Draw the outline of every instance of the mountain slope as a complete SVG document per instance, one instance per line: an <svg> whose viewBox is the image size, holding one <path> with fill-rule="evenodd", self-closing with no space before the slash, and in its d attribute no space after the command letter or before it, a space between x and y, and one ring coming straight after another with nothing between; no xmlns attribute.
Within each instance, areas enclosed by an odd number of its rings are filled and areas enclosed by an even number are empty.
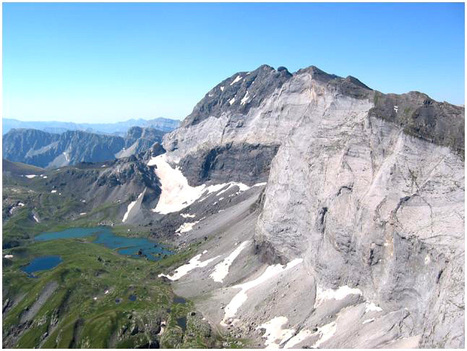
<svg viewBox="0 0 467 351"><path fill-rule="evenodd" d="M265 65L254 71L235 74L211 90L177 130L165 136L166 159L171 165L179 167L192 186L221 183L240 179L250 185L267 179L266 189L255 208L254 230L244 228L240 219L229 224L216 217L206 219L204 226L187 234L184 239L215 235L232 236L238 241L249 241L243 259L231 268L235 278L230 283L246 282L242 286L257 286L247 297L236 297L238 289L228 285L210 286L200 281L210 278L220 258L229 256L229 244L222 250L209 244L203 261L215 260L196 273L177 279L174 284L182 295L194 296L193 289L206 299L201 305L210 312L211 321L250 337L257 337L249 324L268 330L281 330L277 337L267 336L265 345L328 347L385 347L400 345L427 347L464 347L464 111L461 107L437 102L418 92L399 95L376 92L353 77L343 78L328 74L312 66L292 74ZM240 262L246 259L252 270L241 270ZM295 294L287 294L283 284L293 286ZM226 311L222 314L213 311L219 304ZM265 309L264 314L255 313L259 309ZM281 288L273 289L276 280ZM260 165L260 172L252 165ZM292 306L301 306L299 312Z"/></svg>

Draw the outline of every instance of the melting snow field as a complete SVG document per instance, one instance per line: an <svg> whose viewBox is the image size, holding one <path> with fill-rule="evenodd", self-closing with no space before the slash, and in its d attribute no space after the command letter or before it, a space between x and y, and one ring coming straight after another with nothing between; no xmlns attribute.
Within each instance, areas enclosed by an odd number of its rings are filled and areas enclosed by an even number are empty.
<svg viewBox="0 0 467 351"><path fill-rule="evenodd" d="M219 282L222 283L225 277L228 275L229 269L234 260L238 257L242 250L247 246L249 242L248 241L244 241L226 258L223 261L216 265L214 270L211 274L210 276L215 282Z"/></svg>
<svg viewBox="0 0 467 351"><path fill-rule="evenodd" d="M230 302L225 308L224 312L225 312L223 320L221 321L221 325L226 326L226 321L230 318L234 317L241 306L245 303L248 298L247 291L286 271L292 268L301 263L304 259L296 259L283 266L279 264L270 266L265 270L261 276L252 281L237 285L232 287L241 289L241 291L235 295L233 299Z"/></svg>
<svg viewBox="0 0 467 351"><path fill-rule="evenodd" d="M162 214L178 212L192 204L202 196L206 195L203 199L211 193L217 192L227 186L231 187L236 185L240 188L240 192L251 188L243 183L229 183L206 186L205 184L195 187L190 186L187 180L179 168L173 168L167 163L165 154L153 158L148 162L148 166L156 166L155 174L159 177L161 184L161 194L156 207L153 211Z"/></svg>
<svg viewBox="0 0 467 351"><path fill-rule="evenodd" d="M126 212L123 217L122 222L125 222L127 219L130 212L137 202L142 196L145 193L143 192L138 196L137 200L134 201L129 204Z"/></svg>
<svg viewBox="0 0 467 351"><path fill-rule="evenodd" d="M333 299L337 300L341 300L348 296L353 294L358 295L362 295L362 290L355 288L351 288L347 286L342 286L335 290L331 289L323 289L318 286L316 293L315 308L322 304L324 301Z"/></svg>
<svg viewBox="0 0 467 351"><path fill-rule="evenodd" d="M190 260L188 264L181 266L175 270L173 275L171 275L159 274L159 277L165 277L169 279L170 280L175 281L186 275L188 273L194 269L204 267L219 257L219 256L209 259L205 261L199 261L200 257L206 252L201 253L203 254L199 254L195 256Z"/></svg>

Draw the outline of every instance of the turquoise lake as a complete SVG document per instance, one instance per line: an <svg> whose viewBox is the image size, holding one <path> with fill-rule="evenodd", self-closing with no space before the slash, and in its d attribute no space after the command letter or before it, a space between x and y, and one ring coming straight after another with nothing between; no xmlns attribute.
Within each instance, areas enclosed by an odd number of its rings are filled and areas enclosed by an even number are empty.
<svg viewBox="0 0 467 351"><path fill-rule="evenodd" d="M34 272L48 270L53 268L57 266L62 260L60 256L41 256L43 257L38 257L33 259L29 264L21 268L21 270L25 272L31 277L35 277L33 274Z"/></svg>
<svg viewBox="0 0 467 351"><path fill-rule="evenodd" d="M120 254L130 256L135 258L144 257L150 260L155 261L161 259L163 255L169 255L173 253L157 243L146 238L130 238L117 236L107 227L96 227L94 228L72 228L57 232L49 232L40 234L35 237L35 241L46 241L62 239L79 238L94 236L96 237L93 243L100 244L110 249L114 249ZM139 251L141 255L137 255Z"/></svg>

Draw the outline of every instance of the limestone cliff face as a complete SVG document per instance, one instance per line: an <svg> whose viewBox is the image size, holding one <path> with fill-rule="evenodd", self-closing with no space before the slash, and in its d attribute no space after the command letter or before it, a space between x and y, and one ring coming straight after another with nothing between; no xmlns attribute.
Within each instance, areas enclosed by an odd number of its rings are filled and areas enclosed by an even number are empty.
<svg viewBox="0 0 467 351"><path fill-rule="evenodd" d="M406 135L399 127L368 115L369 104L361 101L340 98L321 108L317 107L282 144L273 162L265 195L264 209L258 221L256 237L259 245L274 249L276 255L287 261L296 257L303 257L321 283L335 288L345 285L358 286L382 306L392 310L408 308L414 319L413 326L415 334L422 334L422 346L459 346L463 343L464 211L464 161L449 149ZM455 326L452 333L447 333L451 325Z"/></svg>
<svg viewBox="0 0 467 351"><path fill-rule="evenodd" d="M292 73L263 66L256 71L234 75L210 91L179 129L164 137L168 161L179 165L191 183L222 182L240 179L248 184L268 180L262 203L262 211L255 228L255 242L257 251L265 261L286 263L301 257L318 285L333 289L343 286L359 287L366 298L376 302L386 311L403 311L400 323L401 333L406 337L419 336L419 347L462 347L464 341L464 109L445 103L439 103L420 93L398 95L375 92L353 77L343 78L327 74L314 67ZM260 171L252 166L251 150L255 150L254 164L261 164ZM261 88L262 84L273 88Z"/></svg>

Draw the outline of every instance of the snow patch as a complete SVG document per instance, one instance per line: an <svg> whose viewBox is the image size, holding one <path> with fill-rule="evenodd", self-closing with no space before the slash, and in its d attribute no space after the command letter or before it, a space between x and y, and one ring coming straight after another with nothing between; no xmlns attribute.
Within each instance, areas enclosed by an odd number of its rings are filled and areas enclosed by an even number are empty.
<svg viewBox="0 0 467 351"><path fill-rule="evenodd" d="M203 261L199 260L202 255L203 254L198 254L190 260L187 264L183 265L176 269L172 275L159 274L159 277L165 277L171 281L175 281L179 279L184 276L191 271L197 268L201 268L206 266L213 261L219 257L219 256Z"/></svg>
<svg viewBox="0 0 467 351"><path fill-rule="evenodd" d="M127 219L130 212L137 202L142 196L144 192L138 196L137 200L136 200L132 202L128 205L127 210L123 217L122 222L125 222Z"/></svg>
<svg viewBox="0 0 467 351"><path fill-rule="evenodd" d="M366 303L365 308L365 313L371 312L372 311L379 312L383 311L381 307L378 306L372 302L373 303Z"/></svg>
<svg viewBox="0 0 467 351"><path fill-rule="evenodd" d="M364 325L375 321L375 318L370 318L372 319L368 319L362 322L362 325Z"/></svg>
<svg viewBox="0 0 467 351"><path fill-rule="evenodd" d="M21 202L20 203L19 201L18 206L23 207L25 206L25 204Z"/></svg>
<svg viewBox="0 0 467 351"><path fill-rule="evenodd" d="M229 101L229 105L231 105L236 101L235 97L234 97Z"/></svg>
<svg viewBox="0 0 467 351"><path fill-rule="evenodd" d="M186 223L183 224L174 232L179 233L184 233L192 230L195 225L200 222L198 221L194 221L196 222Z"/></svg>
<svg viewBox="0 0 467 351"><path fill-rule="evenodd" d="M193 214L184 213L186 214L180 214L180 216L182 216L184 218L193 218L197 216Z"/></svg>
<svg viewBox="0 0 467 351"><path fill-rule="evenodd" d="M238 310L248 298L247 291L286 271L292 268L301 263L304 259L296 259L283 266L279 264L270 266L264 271L262 275L252 281L246 282L232 287L240 289L242 290L236 294L230 302L225 308L224 312L224 317L220 324L226 326L226 322L229 318L233 318L236 314Z"/></svg>
<svg viewBox="0 0 467 351"><path fill-rule="evenodd" d="M325 290L318 286L316 291L315 308L322 304L324 301L333 299L336 300L341 300L350 295L362 295L362 291L357 288L351 288L348 286L342 286L335 290L331 289Z"/></svg>
<svg viewBox="0 0 467 351"><path fill-rule="evenodd" d="M249 92L247 91L245 95L241 100L241 105L245 105L248 102L249 98Z"/></svg>
<svg viewBox="0 0 467 351"><path fill-rule="evenodd" d="M211 274L210 276L215 282L219 282L222 283L225 277L228 275L229 269L234 260L238 257L242 250L247 246L248 242L249 241L244 241L227 257L221 262L220 263L216 265L214 270Z"/></svg>
<svg viewBox="0 0 467 351"><path fill-rule="evenodd" d="M235 186L237 186L239 187L239 191L236 194L247 190L251 188L245 184L241 183L233 182L231 182L229 186L225 189L217 193L216 196L219 196Z"/></svg>
<svg viewBox="0 0 467 351"><path fill-rule="evenodd" d="M220 89L223 93L224 90L224 87L222 86L221 85Z"/></svg>
<svg viewBox="0 0 467 351"><path fill-rule="evenodd" d="M13 258L14 256L10 254L8 254L3 257L8 259L9 258Z"/></svg>
<svg viewBox="0 0 467 351"><path fill-rule="evenodd" d="M234 81L231 82L230 85L231 86L236 83L240 81L242 78L239 74L234 80Z"/></svg>
<svg viewBox="0 0 467 351"><path fill-rule="evenodd" d="M274 318L267 322L257 327L256 330L261 328L265 329L265 333L263 334L263 338L266 338L265 344L267 348L272 349L279 348L283 340L286 340L292 337L296 329L283 329L282 326L288 322L288 318L281 316Z"/></svg>
<svg viewBox="0 0 467 351"><path fill-rule="evenodd" d="M319 333L320 337L315 343L312 347L313 348L317 348L322 344L328 340L336 333L337 329L337 325L335 321L332 322L323 326L319 328L318 329L317 333Z"/></svg>
<svg viewBox="0 0 467 351"><path fill-rule="evenodd" d="M300 343L306 339L314 334L310 330L302 329L299 333L290 339L284 344L283 348L285 349L294 348L294 346Z"/></svg>
<svg viewBox="0 0 467 351"><path fill-rule="evenodd" d="M24 176L30 179L34 178L38 175L26 175Z"/></svg>
<svg viewBox="0 0 467 351"><path fill-rule="evenodd" d="M52 190L51 193L56 193L58 191L56 190Z"/></svg>
<svg viewBox="0 0 467 351"><path fill-rule="evenodd" d="M82 212L81 214L80 212L80 216L86 215L86 212Z"/></svg>
<svg viewBox="0 0 467 351"><path fill-rule="evenodd" d="M38 223L39 223L39 219L34 215L33 216L34 220Z"/></svg>
<svg viewBox="0 0 467 351"><path fill-rule="evenodd" d="M206 199L209 194L216 192L228 186L237 185L242 189L249 189L247 185L240 183L229 183L206 186L205 184L195 187L190 186L186 178L178 167L172 168L166 160L166 153L153 158L148 162L148 166L156 166L155 172L161 183L161 194L158 202L156 206L152 211L162 214L166 214L180 211L189 206L205 195L200 201Z"/></svg>

